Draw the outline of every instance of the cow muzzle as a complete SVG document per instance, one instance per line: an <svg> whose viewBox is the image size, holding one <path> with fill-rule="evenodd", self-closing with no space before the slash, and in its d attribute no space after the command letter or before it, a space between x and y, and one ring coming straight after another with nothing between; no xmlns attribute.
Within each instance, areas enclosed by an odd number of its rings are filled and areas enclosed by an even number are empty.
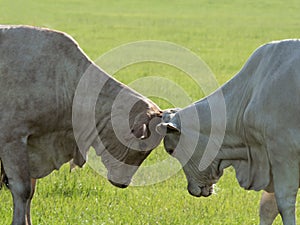
<svg viewBox="0 0 300 225"><path fill-rule="evenodd" d="M126 183L121 183L115 182L111 180L109 180L110 183L115 186L119 188L126 188L130 185Z"/></svg>
<svg viewBox="0 0 300 225"><path fill-rule="evenodd" d="M114 176L112 174L108 173L107 178L111 184L119 188L125 188L129 186L131 182L131 177L126 176L122 177Z"/></svg>
<svg viewBox="0 0 300 225"><path fill-rule="evenodd" d="M202 197L200 196L206 197L210 196L213 192L213 185L209 186L209 185L204 186L200 186L195 184L189 183L187 188L189 193L193 196L198 197Z"/></svg>

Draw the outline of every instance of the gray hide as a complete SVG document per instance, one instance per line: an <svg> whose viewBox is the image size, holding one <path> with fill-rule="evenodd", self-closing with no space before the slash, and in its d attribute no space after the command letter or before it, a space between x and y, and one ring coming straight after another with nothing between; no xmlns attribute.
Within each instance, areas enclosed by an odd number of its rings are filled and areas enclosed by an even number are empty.
<svg viewBox="0 0 300 225"><path fill-rule="evenodd" d="M217 182L226 167L233 166L240 185L249 190L265 190L271 193L275 193L276 200L272 195L262 200L262 207L272 206L276 202L282 218L284 224L295 224L295 202L299 185L300 139L300 40L285 40L267 44L257 49L249 59L239 73L211 95L177 112L164 111L163 122L156 128L161 134L165 134L164 143L166 150L181 162L188 181L188 191L195 196L209 196L213 190L213 184ZM262 218L261 224L271 224L263 221L272 221L277 213L277 209L273 207L274 211L269 218ZM224 101L225 111L218 110ZM261 209L262 215L267 210ZM208 147L208 143L215 144ZM217 109L212 113L213 108Z"/></svg>
<svg viewBox="0 0 300 225"><path fill-rule="evenodd" d="M148 99L137 93L114 79L104 72L87 57L72 38L63 33L50 30L24 26L0 26L0 137L0 156L8 185L13 195L14 207L13 225L25 224L25 219L30 225L30 200L33 194L35 181L30 182L30 178L42 178L70 160L80 167L85 163L87 150L93 146L107 168L109 180L118 187L126 187L137 169L153 148L159 144L161 138L153 129L158 122L157 118L160 114L159 108ZM83 80L79 91L77 87L84 74L87 79ZM121 96L122 102L113 103ZM89 96L90 90L97 96ZM88 118L93 114L94 118ZM115 132L119 131L119 137Z"/></svg>

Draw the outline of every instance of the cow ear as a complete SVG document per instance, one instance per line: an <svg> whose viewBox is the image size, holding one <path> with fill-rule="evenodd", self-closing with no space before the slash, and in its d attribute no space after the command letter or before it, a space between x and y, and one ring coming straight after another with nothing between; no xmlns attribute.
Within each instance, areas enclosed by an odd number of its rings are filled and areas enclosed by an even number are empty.
<svg viewBox="0 0 300 225"><path fill-rule="evenodd" d="M165 110L162 115L162 122L157 125L156 128L156 132L161 135L164 136L168 133L180 133L181 131L180 125L180 121L176 114L179 110L180 109L168 109L170 110Z"/></svg>
<svg viewBox="0 0 300 225"><path fill-rule="evenodd" d="M167 124L167 133L180 133L181 131L179 126L175 123L170 122L168 123Z"/></svg>
<svg viewBox="0 0 300 225"><path fill-rule="evenodd" d="M134 135L136 138L141 139L146 139L148 136L148 130L146 124L144 124L138 128L132 129L131 131Z"/></svg>
<svg viewBox="0 0 300 225"><path fill-rule="evenodd" d="M163 122L159 124L156 127L156 132L161 135L164 136L168 133L180 133L180 127L176 124L171 122L165 123Z"/></svg>

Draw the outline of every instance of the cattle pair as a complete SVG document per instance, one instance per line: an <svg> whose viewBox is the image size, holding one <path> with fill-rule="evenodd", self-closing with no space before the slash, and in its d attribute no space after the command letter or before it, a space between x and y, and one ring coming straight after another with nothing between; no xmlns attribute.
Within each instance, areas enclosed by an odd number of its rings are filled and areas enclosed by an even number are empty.
<svg viewBox="0 0 300 225"><path fill-rule="evenodd" d="M237 75L211 95L181 110L166 110L162 112L153 102L112 78L91 61L83 52L72 38L61 32L25 26L0 26L0 102L1 108L0 133L2 177L12 194L14 206L13 225L31 224L30 217L30 203L34 193L36 179L42 178L70 160L78 166L84 165L88 149L93 146L108 170L108 178L112 184L122 188L128 186L134 173L149 154L160 142L164 137L165 150L181 162L188 181L188 191L195 196L209 196L213 190L213 184L217 182L226 167L231 166L235 168L240 185L246 189L265 190L272 194L267 194L262 198L261 215L261 224L270 224L279 211L285 225L295 224L295 203L299 182L299 121L298 117L300 101L299 94L300 78L299 74L300 46L299 41L291 40L267 44L256 51ZM273 209L270 214L265 213L270 205Z"/></svg>

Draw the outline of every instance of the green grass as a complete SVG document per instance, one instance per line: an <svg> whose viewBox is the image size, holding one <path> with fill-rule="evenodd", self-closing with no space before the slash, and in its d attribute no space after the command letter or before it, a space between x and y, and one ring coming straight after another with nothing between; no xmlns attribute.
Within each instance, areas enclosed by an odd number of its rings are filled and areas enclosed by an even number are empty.
<svg viewBox="0 0 300 225"><path fill-rule="evenodd" d="M203 59L211 68L220 84L231 78L240 68L252 52L263 43L274 40L300 37L300 5L298 1L261 0L257 1L227 0L214 1L210 0L177 0L171 1L161 0L143 1L115 0L96 1L88 0L40 1L0 0L0 24L27 24L47 27L64 31L73 36L88 55L93 59L122 44L142 40L158 40L174 42L191 50ZM217 186L217 193L209 198L198 199L190 196L186 190L186 181L182 171L165 181L157 184L143 187L130 187L124 190L117 189L87 166L70 174L67 165L60 170L39 181L32 207L32 217L34 224L167 224L223 224L246 224L258 224L258 209L260 193L245 191L240 188L235 179L233 170L228 169ZM188 76L182 72L169 66L155 63L143 63L125 68L116 74L116 78L127 84L145 76L161 76L178 83L189 95L193 101L203 97L202 93ZM10 193L6 191L0 191L0 224L9 224L11 220L12 204ZM167 157L161 145L150 156L144 164L151 164ZM162 108L172 107L171 103L162 99L154 98ZM275 224L282 224L278 217Z"/></svg>

